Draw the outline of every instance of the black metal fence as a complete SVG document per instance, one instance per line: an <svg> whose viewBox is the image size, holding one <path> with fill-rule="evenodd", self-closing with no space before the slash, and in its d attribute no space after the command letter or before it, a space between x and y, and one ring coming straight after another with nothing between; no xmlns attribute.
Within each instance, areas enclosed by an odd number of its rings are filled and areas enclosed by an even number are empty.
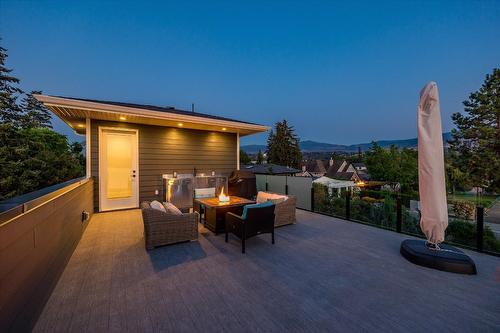
<svg viewBox="0 0 500 333"><path fill-rule="evenodd" d="M312 178L305 182L304 177L282 176L259 176L257 180L257 190L286 194L293 194L300 197L301 204L298 208L317 213L327 215L400 233L425 238L419 227L420 214L418 208L419 203L418 194L409 195L385 190L345 189L329 189L324 185L312 183ZM462 211L458 214L454 212L457 202L449 198L449 225L447 229L445 242L465 248L500 256L500 235L490 228L495 224L485 222L485 207L481 204L468 204L461 207ZM496 232L500 229L500 221L498 221L498 228Z"/></svg>

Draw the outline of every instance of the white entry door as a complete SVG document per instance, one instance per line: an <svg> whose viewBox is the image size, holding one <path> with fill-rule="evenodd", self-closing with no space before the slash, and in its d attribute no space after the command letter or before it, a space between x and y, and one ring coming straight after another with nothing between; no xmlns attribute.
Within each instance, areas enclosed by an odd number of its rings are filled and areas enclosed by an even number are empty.
<svg viewBox="0 0 500 333"><path fill-rule="evenodd" d="M100 211L114 210L118 209L135 208L139 206L139 188L138 151L138 131L135 130L99 127L99 181Z"/></svg>

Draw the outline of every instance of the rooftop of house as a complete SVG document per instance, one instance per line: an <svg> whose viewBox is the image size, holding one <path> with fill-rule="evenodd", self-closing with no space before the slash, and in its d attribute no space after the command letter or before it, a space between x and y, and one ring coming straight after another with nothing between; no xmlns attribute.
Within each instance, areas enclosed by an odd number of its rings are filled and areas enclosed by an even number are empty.
<svg viewBox="0 0 500 333"><path fill-rule="evenodd" d="M85 134L87 125L85 120L92 119L142 124L159 126L180 127L187 129L191 129L215 131L231 133L237 133L241 136L267 131L269 127L249 122L197 112L182 110L172 107L162 107L145 104L130 103L102 100L57 96L43 95L35 94L34 96L56 115L60 118L79 134Z"/></svg>
<svg viewBox="0 0 500 333"><path fill-rule="evenodd" d="M88 99L84 98L80 98L61 96L53 96L59 98L75 100L96 103L112 105L133 108L154 111L158 111L162 112L173 113L181 115L186 115L195 116L199 117L212 119L223 120L247 124L258 125L255 123L244 121L223 117L192 111L182 110L172 106L155 106L147 104L141 104L122 102L103 100Z"/></svg>
<svg viewBox="0 0 500 333"><path fill-rule="evenodd" d="M308 161L303 164L306 168L306 171L313 173L326 173L329 161L327 160L322 160L316 159L318 160L314 160Z"/></svg>
<svg viewBox="0 0 500 333"><path fill-rule="evenodd" d="M353 167L358 168L366 168L366 165L365 164L360 162L355 162L357 163L352 163Z"/></svg>
<svg viewBox="0 0 500 333"><path fill-rule="evenodd" d="M286 166L279 165L268 163L270 164L249 164L240 166L240 169L252 172L255 174L267 174L271 175L286 174L293 174L301 172L300 170Z"/></svg>
<svg viewBox="0 0 500 333"><path fill-rule="evenodd" d="M256 332L292 331L339 332L359 331L380 332L384 331L445 332L498 332L500 317L498 312L500 287L498 273L500 258L471 251L465 251L476 263L479 270L477 276L466 276L420 267L409 262L399 254L400 243L408 236L297 209L297 223L276 229L276 243L272 246L269 234L248 239L246 254L241 254L239 241L231 236L226 244L223 235L216 236L201 227L198 241L161 247L149 252L144 250L143 227L140 210L127 210L94 215L34 327L34 332L98 331L189 332L249 331Z"/></svg>
<svg viewBox="0 0 500 333"><path fill-rule="evenodd" d="M352 180L352 179L355 174L354 172L337 172L330 178L334 179L343 180Z"/></svg>
<svg viewBox="0 0 500 333"><path fill-rule="evenodd" d="M325 175L326 176L330 178L334 178L333 177L340 169L344 163L346 161L333 160L332 165L329 165L329 166ZM347 162L346 164L348 164Z"/></svg>

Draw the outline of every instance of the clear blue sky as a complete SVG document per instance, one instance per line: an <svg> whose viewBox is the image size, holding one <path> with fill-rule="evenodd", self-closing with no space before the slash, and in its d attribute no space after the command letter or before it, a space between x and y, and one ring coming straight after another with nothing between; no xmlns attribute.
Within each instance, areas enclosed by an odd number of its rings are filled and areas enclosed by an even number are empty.
<svg viewBox="0 0 500 333"><path fill-rule="evenodd" d="M48 94L174 106L188 109L193 101L198 111L270 125L284 117L294 126L301 139L347 144L382 139L412 138L416 136L416 108L419 90L427 81L436 80L440 90L444 131L452 129L451 113L463 110L461 102L482 83L485 74L500 66L500 1L373 1L348 4L329 1L262 1L194 2L176 1L169 4L141 1L98 2L16 1L0 0L0 35L9 54L8 65L22 81L22 88L42 90ZM265 135L244 138L243 144L265 142ZM69 130L58 123L57 129L67 134Z"/></svg>

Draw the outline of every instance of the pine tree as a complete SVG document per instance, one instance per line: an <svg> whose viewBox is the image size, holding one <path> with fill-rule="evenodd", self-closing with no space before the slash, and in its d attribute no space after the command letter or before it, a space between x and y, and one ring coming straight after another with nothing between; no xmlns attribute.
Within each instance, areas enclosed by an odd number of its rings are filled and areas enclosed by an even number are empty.
<svg viewBox="0 0 500 333"><path fill-rule="evenodd" d="M268 162L291 167L299 168L302 157L301 151L299 145L299 139L295 133L293 126L289 126L286 120L281 121L283 122L276 122L275 129L270 132L267 143L267 150Z"/></svg>
<svg viewBox="0 0 500 333"><path fill-rule="evenodd" d="M248 155L244 150L240 149L240 163L243 164L249 164L251 162L251 158Z"/></svg>
<svg viewBox="0 0 500 333"><path fill-rule="evenodd" d="M257 155L257 161L256 163L260 165L261 163L262 165L264 161L264 157L260 149Z"/></svg>
<svg viewBox="0 0 500 333"><path fill-rule="evenodd" d="M0 124L9 124L15 127L19 127L21 125L23 113L21 108L18 106L17 101L18 97L24 92L16 85L19 84L19 79L11 75L12 69L8 69L5 64L7 57L6 49L0 46Z"/></svg>
<svg viewBox="0 0 500 333"><path fill-rule="evenodd" d="M479 90L470 94L469 99L463 102L465 114L455 113L451 116L457 128L452 131L452 139L450 143L450 148L453 153L453 164L469 177L473 186L486 187L489 192L500 192L500 76L500 69L496 68L492 74L487 74L484 82Z"/></svg>
<svg viewBox="0 0 500 333"><path fill-rule="evenodd" d="M26 94L21 104L22 108L25 112L22 118L22 126L25 128L37 128L39 127L52 128L51 121L51 117L48 109L32 95L34 94L41 94L41 91L32 91L30 94Z"/></svg>

